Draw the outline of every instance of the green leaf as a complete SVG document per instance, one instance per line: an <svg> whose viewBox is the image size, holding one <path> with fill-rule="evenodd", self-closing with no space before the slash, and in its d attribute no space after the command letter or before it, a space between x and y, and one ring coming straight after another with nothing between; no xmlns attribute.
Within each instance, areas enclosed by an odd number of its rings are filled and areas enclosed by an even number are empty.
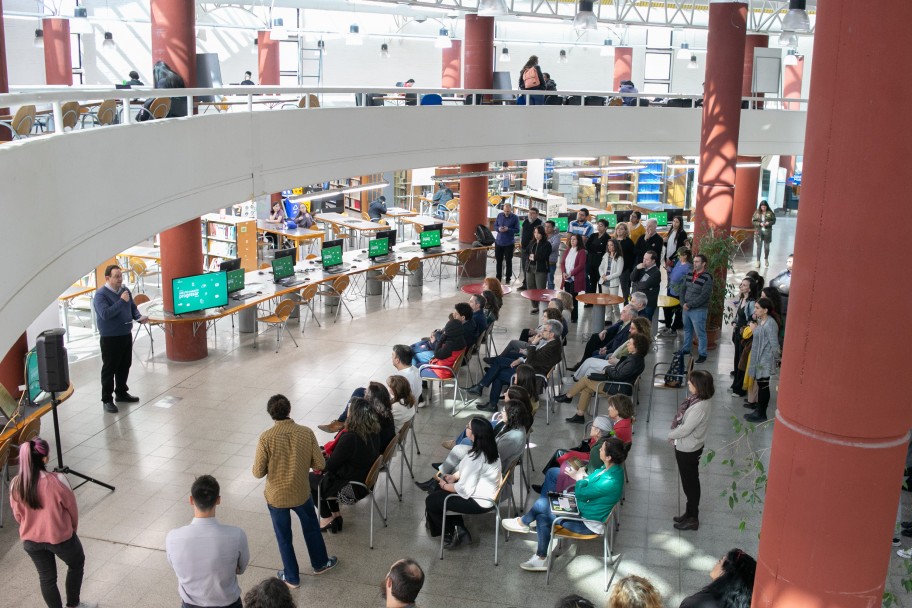
<svg viewBox="0 0 912 608"><path fill-rule="evenodd" d="M746 490L742 492L741 497L742 498L744 498L748 496L749 492Z"/></svg>
<svg viewBox="0 0 912 608"><path fill-rule="evenodd" d="M733 496L729 496L729 501L728 499L730 509L733 509L734 507L734 498Z"/></svg>
<svg viewBox="0 0 912 608"><path fill-rule="evenodd" d="M746 526L746 521L742 520L739 524L739 531L743 532L745 530Z"/></svg>
<svg viewBox="0 0 912 608"><path fill-rule="evenodd" d="M706 458L706 463L708 464L712 461L716 454L714 450L711 450L707 453Z"/></svg>

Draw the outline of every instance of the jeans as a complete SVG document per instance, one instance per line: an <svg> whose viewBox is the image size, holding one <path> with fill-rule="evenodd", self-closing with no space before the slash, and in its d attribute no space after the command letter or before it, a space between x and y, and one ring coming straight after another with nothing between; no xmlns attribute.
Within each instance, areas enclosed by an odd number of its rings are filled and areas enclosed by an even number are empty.
<svg viewBox="0 0 912 608"><path fill-rule="evenodd" d="M538 546L535 554L543 558L548 555L548 547L550 543L551 531L551 525L557 517L551 512L550 502L543 486L543 492L530 509L521 519L524 524L528 525L535 521L537 525L536 531L538 539ZM593 532L582 522L578 521L564 521L559 525L570 531L582 534Z"/></svg>
<svg viewBox="0 0 912 608"><path fill-rule="evenodd" d="M278 508L267 504L277 539L286 581L296 585L300 583L300 572L293 545L292 536L291 514L292 510L299 518L312 567L316 570L325 566L329 560L325 544L321 533L312 498L308 498L306 502L299 506L290 508Z"/></svg>
<svg viewBox="0 0 912 608"><path fill-rule="evenodd" d="M505 245L499 245L495 244L495 275L499 282L503 276L507 284L511 281L513 273L513 253L515 248L515 244ZM505 264L505 275L503 272Z"/></svg>
<svg viewBox="0 0 912 608"><path fill-rule="evenodd" d="M41 543L27 540L22 542L26 552L32 560L38 572L42 596L48 608L62 608L61 596L57 587L57 575L56 556L60 558L68 567L65 583L67 606L78 606L80 602L80 592L83 579L85 556L81 543L75 532L70 539L59 544Z"/></svg>
<svg viewBox="0 0 912 608"><path fill-rule="evenodd" d="M701 308L697 309L683 310L684 330L684 341L681 352L685 354L690 352L693 339L693 334L695 330L698 338L698 350L699 356L704 357L707 355L707 344L706 323L708 308Z"/></svg>
<svg viewBox="0 0 912 608"><path fill-rule="evenodd" d="M765 252L764 259L768 260L771 240L771 235L765 237L761 236L760 232L758 231L755 236L756 260L759 263L761 259L761 250L765 248Z"/></svg>
<svg viewBox="0 0 912 608"><path fill-rule="evenodd" d="M113 402L113 394L122 395L128 393L127 381L132 361L132 333L120 336L101 336L100 341L100 347L102 363L101 375L102 397L102 403Z"/></svg>
<svg viewBox="0 0 912 608"><path fill-rule="evenodd" d="M365 387L361 387L354 390L348 403L345 407L341 415L336 419L340 422L345 422L347 418L348 411L351 400L355 398L364 398L366 391Z"/></svg>
<svg viewBox="0 0 912 608"><path fill-rule="evenodd" d="M549 262L547 277L547 289L554 289L555 285L554 280L555 273L557 268L557 264L555 260L555 262Z"/></svg>
<svg viewBox="0 0 912 608"><path fill-rule="evenodd" d="M529 105L545 105L545 95L529 95L528 97L529 101Z"/></svg>
<svg viewBox="0 0 912 608"><path fill-rule="evenodd" d="M703 450L702 446L700 449L694 452L683 452L675 449L675 454L683 491L686 498L686 502L685 517L699 518L699 505L701 497L701 488L699 478L699 463Z"/></svg>
<svg viewBox="0 0 912 608"><path fill-rule="evenodd" d="M489 403L496 405L500 397L502 388L505 383L509 385L511 379L515 372L515 368L511 367L512 359L502 356L498 356L492 361L491 366L480 381L481 386L491 386L489 397Z"/></svg>

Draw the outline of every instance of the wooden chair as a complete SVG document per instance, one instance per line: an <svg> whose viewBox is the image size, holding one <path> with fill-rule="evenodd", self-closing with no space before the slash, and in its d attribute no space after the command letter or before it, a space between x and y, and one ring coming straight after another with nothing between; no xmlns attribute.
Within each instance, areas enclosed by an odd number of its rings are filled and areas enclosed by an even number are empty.
<svg viewBox="0 0 912 608"><path fill-rule="evenodd" d="M475 249L465 249L455 253L455 259L451 259L451 255L440 261L441 271L438 276L438 287L442 282L442 268L445 266L451 266L455 268L455 273L456 285L459 285L460 275L465 276L467 272L467 265L475 253Z"/></svg>
<svg viewBox="0 0 912 608"><path fill-rule="evenodd" d="M148 109L144 107L140 108L138 116L146 113L150 115L148 119L161 119L167 117L171 108L171 97L161 97L153 100Z"/></svg>
<svg viewBox="0 0 912 608"><path fill-rule="evenodd" d="M293 335L287 327L287 321L292 312L297 305L297 302L290 300L281 300L272 314L257 318L257 322L267 324L267 329L273 326L276 330L276 353L279 352L280 341L282 330L286 331L293 341L297 349L297 343ZM257 348L257 337L259 333L257 330L254 334L254 347Z"/></svg>
<svg viewBox="0 0 912 608"><path fill-rule="evenodd" d="M615 565L614 572L620 560L613 558L614 535L617 527L616 523L619 515L620 503L617 503L602 523L602 533L592 532L588 534L582 534L570 531L560 525L561 522L570 521L586 522L585 518L569 516L558 516L553 522L551 528L551 539L549 546L546 574L546 585L549 584L554 551L550 548L550 543L556 540L560 543L564 540L593 540L601 538L603 542L603 566L605 581L605 591L607 592L610 586L610 579L608 573L608 567L609 561L613 561Z"/></svg>
<svg viewBox="0 0 912 608"><path fill-rule="evenodd" d="M347 275L340 275L333 280L326 289L319 290L317 295L324 297L334 297L338 298L338 303L334 317L334 323L337 322L341 308L344 306L349 315L353 320L353 315L345 302L343 295L345 291L350 285L350 277Z"/></svg>
<svg viewBox="0 0 912 608"><path fill-rule="evenodd" d="M405 446L408 440L410 434L412 438L412 442L410 450L410 455L414 458L414 449L420 455L420 450L417 446L417 440L414 428L414 416L412 419L405 421L397 434L397 444L401 455L400 466L400 487L404 487L404 469L407 465L410 472L410 476L414 479L414 475L411 463L411 459L405 454ZM418 407L416 403L413 407Z"/></svg>
<svg viewBox="0 0 912 608"><path fill-rule="evenodd" d="M382 302L387 302L389 298L389 291L392 290L397 296L401 305L402 301L401 295L395 287L394 282L397 276L399 276L401 264L397 262L393 262L384 267L381 274L373 279L381 283L382 291Z"/></svg>
<svg viewBox="0 0 912 608"><path fill-rule="evenodd" d="M259 270L262 270L271 269L271 264L268 262L261 262L258 267Z"/></svg>
<svg viewBox="0 0 912 608"><path fill-rule="evenodd" d="M402 276L403 292L406 292L406 280L407 278L415 275L421 267L421 259L417 257L412 257L404 266L404 268L400 268L399 272L399 276Z"/></svg>
<svg viewBox="0 0 912 608"><path fill-rule="evenodd" d="M144 278L147 274L148 269L144 259L136 257L130 257L129 262L130 266L129 271L133 279L132 283L136 288L144 290Z"/></svg>
<svg viewBox="0 0 912 608"><path fill-rule="evenodd" d="M384 500L385 502L383 511L381 511L375 495L375 487L384 463L384 455L380 454L377 458L366 476L364 483L353 481L347 482L353 486L359 486L365 489L370 497L374 508L370 512L370 538L369 543L370 549L373 549L373 537L374 509L380 515L386 528L388 524L388 493ZM317 509L322 501L321 496L322 488L318 487L318 494Z"/></svg>
<svg viewBox="0 0 912 608"><path fill-rule="evenodd" d="M386 480L386 490L388 495L389 487L391 484L396 495L399 501L402 502L402 493L392 479L391 475L390 466L393 458L399 446L399 433L391 439L383 454L383 463L381 467L381 472L385 474ZM399 484L402 485L401 479Z"/></svg>
<svg viewBox="0 0 912 608"><path fill-rule="evenodd" d="M459 382L459 374L465 358L465 349L457 358L452 367L444 366L436 364L424 364L419 367L419 373L426 369L435 370L445 370L451 373L453 377L441 378L436 376L430 377L422 377L422 380L426 382L429 392L434 383L439 383L441 386L441 399L443 402L443 390L447 384L453 384L453 407L452 416L455 417L456 413L457 396L460 395ZM465 404L465 399L463 395L463 404ZM430 393L428 400L430 402Z"/></svg>
<svg viewBox="0 0 912 608"><path fill-rule="evenodd" d="M88 112L82 115L82 127L85 128L85 122L87 119L91 120L94 126L105 126L115 124L117 116L117 100L104 100L99 106Z"/></svg>
<svg viewBox="0 0 912 608"><path fill-rule="evenodd" d="M7 498L3 495L8 485L6 481L8 478L8 462L11 454L12 446L12 437L11 437L0 443L0 528L3 528L3 516Z"/></svg>
<svg viewBox="0 0 912 608"><path fill-rule="evenodd" d="M309 100L309 108L320 108L319 98L314 94L308 94L306 97L302 96L298 103L298 108L308 108L308 98Z"/></svg>
<svg viewBox="0 0 912 608"><path fill-rule="evenodd" d="M81 107L79 103L80 102L73 101L69 102L65 102L61 106L62 123L60 131L64 131L68 128L71 130L75 129L77 123L81 115Z"/></svg>
<svg viewBox="0 0 912 608"><path fill-rule="evenodd" d="M453 198L444 205L448 211L446 221L458 223L459 198Z"/></svg>
<svg viewBox="0 0 912 608"><path fill-rule="evenodd" d="M301 291L301 305L306 306L315 321L319 327L322 327L315 313L312 303L318 292L319 287L318 284L310 284ZM302 332L306 322L306 318L304 318L302 313Z"/></svg>
<svg viewBox="0 0 912 608"><path fill-rule="evenodd" d="M150 338L151 351L154 356L154 338L153 340L151 329L153 325L158 325L158 323L154 323L150 321L144 324L140 324L137 328L133 338L133 342L135 345L135 342L144 327ZM135 305L138 307L151 301L150 297L146 293L141 293L134 296L133 300Z"/></svg>
<svg viewBox="0 0 912 608"><path fill-rule="evenodd" d="M10 121L0 121L0 125L7 127L11 132L13 140L29 137L36 120L36 105L22 105L17 111Z"/></svg>
<svg viewBox="0 0 912 608"><path fill-rule="evenodd" d="M503 201L503 197L496 195L492 195L488 197L488 202L490 206L496 208L501 205Z"/></svg>
<svg viewBox="0 0 912 608"><path fill-rule="evenodd" d="M648 405L646 423L650 421L651 414L655 393L660 390L675 390L677 396L682 389L686 394L688 382L694 366L694 357L689 356L686 371L682 374L670 374L658 371L661 366L665 366L667 370L672 361L657 362L653 367L652 380L653 385ZM681 386L677 387L670 387L665 384L666 378L670 378L681 381Z"/></svg>

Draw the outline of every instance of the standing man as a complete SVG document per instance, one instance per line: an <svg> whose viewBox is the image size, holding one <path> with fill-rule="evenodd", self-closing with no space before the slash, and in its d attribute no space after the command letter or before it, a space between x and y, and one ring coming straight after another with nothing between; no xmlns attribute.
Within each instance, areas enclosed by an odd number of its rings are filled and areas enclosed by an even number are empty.
<svg viewBox="0 0 912 608"><path fill-rule="evenodd" d="M656 310L661 280L661 273L657 263L657 256L654 251L648 250L644 255L643 262L637 265L631 275L631 289L645 294L648 303L639 316L646 317L651 321Z"/></svg>
<svg viewBox="0 0 912 608"><path fill-rule="evenodd" d="M383 585L386 608L414 608L417 597L423 586L425 575L419 564L411 558L407 558L397 561L392 565Z"/></svg>
<svg viewBox="0 0 912 608"><path fill-rule="evenodd" d="M547 289L553 289L555 288L554 278L560 254L561 240L560 234L556 229L555 221L549 220L544 223L546 235L551 246L551 253L548 262L548 268Z"/></svg>
<svg viewBox="0 0 912 608"><path fill-rule="evenodd" d="M527 217L522 223L520 239L521 247L521 251L525 252L527 247L533 238L533 231L536 226L542 225L542 221L539 216L539 210L535 207L530 207ZM527 283L526 270L527 264L525 259L521 265L523 274L522 284L520 290L527 290Z"/></svg>
<svg viewBox="0 0 912 608"><path fill-rule="evenodd" d="M220 502L220 487L216 479L208 474L197 478L192 485L189 501L193 508L194 518L190 525L172 530L166 535L166 556L178 579L178 590L184 606L242 608L241 591L237 576L244 573L249 563L250 557L246 534L241 528L220 524L216 518L216 507Z"/></svg>
<svg viewBox="0 0 912 608"><path fill-rule="evenodd" d="M606 252L608 242L611 237L607 234L608 222L604 219L596 221L596 232L587 238L585 245L587 253L586 262L586 293L598 293L600 290L599 277L599 267ZM594 305L586 303L585 307L589 308Z"/></svg>
<svg viewBox="0 0 912 608"><path fill-rule="evenodd" d="M117 265L108 265L105 270L105 284L96 291L93 302L100 339L100 347L102 363L101 376L102 400L105 413L115 413L119 411L114 402L127 403L140 402L139 398L129 394L127 381L132 361L132 325L134 320L142 324L147 322L149 318L139 313L129 289L123 286L123 277L121 268Z"/></svg>
<svg viewBox="0 0 912 608"><path fill-rule="evenodd" d="M707 343L706 324L710 299L713 287L713 278L706 266L706 256L697 253L694 257L692 270L687 276L682 289L681 300L683 304L684 341L680 354L685 355L691 351L694 330L698 338L698 350L699 356L695 363L702 363L706 361L707 355Z"/></svg>
<svg viewBox="0 0 912 608"><path fill-rule="evenodd" d="M297 589L300 585L300 574L292 539L291 512L295 513L300 521L314 574L322 574L336 566L338 557L328 557L311 494L309 475L310 469L324 469L325 461L314 434L310 428L297 424L289 417L291 406L289 400L283 395L278 394L271 397L267 404L267 411L275 422L273 427L262 433L259 438L252 472L255 478L267 477L264 492L283 563L283 570L277 571L277 578L285 582L290 589Z"/></svg>
<svg viewBox="0 0 912 608"><path fill-rule="evenodd" d="M249 86L255 85L255 81L252 81L252 74L250 71L246 71L244 75L244 80L239 84Z"/></svg>
<svg viewBox="0 0 912 608"><path fill-rule="evenodd" d="M645 232L642 237L638 239L634 245L634 249L636 257L635 262L639 263L643 261L643 257L646 251L651 250L656 253L657 259L661 259L661 253L665 242L657 232L657 220L650 218L645 223Z"/></svg>
<svg viewBox="0 0 912 608"><path fill-rule="evenodd" d="M505 282L510 284L513 273L513 255L515 248L515 237L519 230L519 222L517 217L513 212L513 207L509 202L503 205L503 211L496 216L494 229L495 237L495 275L498 281L502 280L504 263L506 263Z"/></svg>
<svg viewBox="0 0 912 608"><path fill-rule="evenodd" d="M589 211L585 208L578 210L577 219L569 223L568 229L568 233L577 234L587 239L593 233L593 227L589 220Z"/></svg>

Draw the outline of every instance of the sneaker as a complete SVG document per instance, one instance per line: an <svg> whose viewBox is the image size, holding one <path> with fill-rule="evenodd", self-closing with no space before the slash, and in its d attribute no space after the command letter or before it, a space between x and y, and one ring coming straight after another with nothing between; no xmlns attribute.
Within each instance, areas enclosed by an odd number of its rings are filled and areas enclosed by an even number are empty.
<svg viewBox="0 0 912 608"><path fill-rule="evenodd" d="M321 568L313 570L315 575L319 575L324 573L330 570L335 567L338 563L338 558L335 556L330 556L326 564Z"/></svg>
<svg viewBox="0 0 912 608"><path fill-rule="evenodd" d="M547 559L538 556L538 555L534 555L529 560L519 565L523 570L537 572L543 572L547 570Z"/></svg>
<svg viewBox="0 0 912 608"><path fill-rule="evenodd" d="M571 423L576 423L581 424L585 422L585 419L583 415L578 414L574 414L574 415L570 417L565 419L566 422Z"/></svg>
<svg viewBox="0 0 912 608"><path fill-rule="evenodd" d="M700 355L696 360L695 363L702 363L706 362L707 358L708 357L704 355Z"/></svg>
<svg viewBox="0 0 912 608"><path fill-rule="evenodd" d="M446 440L441 443L441 444L444 449L451 450L455 447L455 440L449 439L451 440Z"/></svg>
<svg viewBox="0 0 912 608"><path fill-rule="evenodd" d="M904 559L912 559L912 548L908 548L910 549L901 549L896 552L896 554L900 557Z"/></svg>
<svg viewBox="0 0 912 608"><path fill-rule="evenodd" d="M132 395L128 393L123 393L115 396L115 401L123 403L136 403L140 401L140 398Z"/></svg>
<svg viewBox="0 0 912 608"><path fill-rule="evenodd" d="M280 580L284 582L289 589L297 589L300 587L300 583L292 583L288 581L285 577L284 569L277 572L276 577Z"/></svg>
<svg viewBox="0 0 912 608"><path fill-rule="evenodd" d="M531 532L531 528L522 522L520 518L514 518L510 519L506 519L502 520L502 527L510 532L527 534Z"/></svg>
<svg viewBox="0 0 912 608"><path fill-rule="evenodd" d="M565 394L559 394L554 398L556 402L563 403L571 403L573 399L569 397Z"/></svg>
<svg viewBox="0 0 912 608"><path fill-rule="evenodd" d="M745 420L749 422L756 423L764 422L768 420L767 416L765 414L761 414L759 411L755 411L755 412L747 414L743 416ZM909 535L912 536L912 534Z"/></svg>
<svg viewBox="0 0 912 608"><path fill-rule="evenodd" d="M756 268L760 268L761 266L760 262L758 259L756 262L755 260L754 267Z"/></svg>

